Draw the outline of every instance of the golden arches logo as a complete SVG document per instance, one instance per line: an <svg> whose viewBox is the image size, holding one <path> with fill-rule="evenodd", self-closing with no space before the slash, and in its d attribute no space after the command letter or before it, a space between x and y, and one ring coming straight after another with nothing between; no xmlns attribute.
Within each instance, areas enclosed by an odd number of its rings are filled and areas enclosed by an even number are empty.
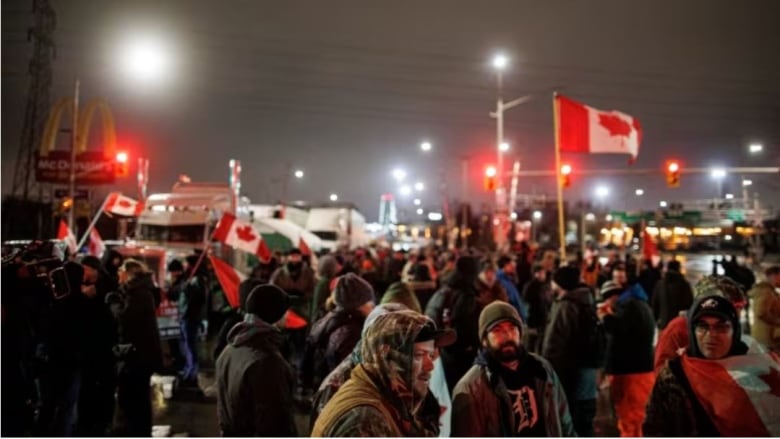
<svg viewBox="0 0 780 439"><path fill-rule="evenodd" d="M105 101L101 99L91 99L80 113L78 119L78 125L76 131L76 152L81 153L87 152L87 142L93 116L96 110L100 112L102 123L103 145L103 152L105 157L114 157L116 153L116 136L114 119L110 109ZM56 143L56 138L60 128L60 123L64 113L73 116L73 100L69 98L61 98L53 106L46 123L40 146L40 156L47 156L49 152L54 150Z"/></svg>

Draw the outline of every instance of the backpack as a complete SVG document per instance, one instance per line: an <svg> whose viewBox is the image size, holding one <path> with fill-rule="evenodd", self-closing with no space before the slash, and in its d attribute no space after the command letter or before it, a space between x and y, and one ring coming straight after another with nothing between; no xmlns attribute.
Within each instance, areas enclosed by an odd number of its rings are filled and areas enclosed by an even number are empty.
<svg viewBox="0 0 780 439"><path fill-rule="evenodd" d="M607 342L606 331L603 324L596 314L595 308L589 304L583 304L580 302L575 302L579 308L580 322L579 323L580 335L580 340L577 358L579 359L578 366L592 368L603 368L606 357L606 348ZM564 300L574 301L575 300L564 297Z"/></svg>

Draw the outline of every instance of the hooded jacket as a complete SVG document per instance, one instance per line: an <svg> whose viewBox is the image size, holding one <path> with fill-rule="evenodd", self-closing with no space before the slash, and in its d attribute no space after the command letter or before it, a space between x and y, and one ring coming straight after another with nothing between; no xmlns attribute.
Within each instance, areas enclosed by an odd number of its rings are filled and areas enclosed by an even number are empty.
<svg viewBox="0 0 780 439"><path fill-rule="evenodd" d="M361 342L361 363L354 367L348 380L325 406L316 421L312 433L312 437L335 437L358 436L379 437L424 436L437 436L439 418L438 403L427 395L422 400L413 393L413 356L414 340L427 321L426 317L412 311L405 310L378 316L375 321L367 330Z"/></svg>
<svg viewBox="0 0 780 439"><path fill-rule="evenodd" d="M512 403L505 384L498 373L494 372L488 357L483 348L478 356L474 365L456 386L453 398L453 437L487 437L512 436L515 430ZM526 353L520 361L529 362L528 367L534 371L534 380L535 404L543 414L546 432L548 437L567 437L576 436L570 416L566 398L558 378L550 364L543 358L531 353Z"/></svg>
<svg viewBox="0 0 780 439"><path fill-rule="evenodd" d="M616 305L614 314L609 314L604 317L603 321L607 336L605 372L609 374L619 375L649 372L653 371L653 340L655 332L654 320L652 311L647 303L647 297L640 284L636 284L621 294Z"/></svg>
<svg viewBox="0 0 780 439"><path fill-rule="evenodd" d="M243 321L233 327L228 336L228 345L220 355L216 363L218 420L223 436L267 436L288 437L297 435L293 417L293 405L294 377L292 369L280 353L279 347L284 340L280 330L251 314L246 314Z"/></svg>
<svg viewBox="0 0 780 439"><path fill-rule="evenodd" d="M313 326L311 332L307 338L301 363L301 382L306 389L319 386L319 381L325 377L345 358L350 354L359 341L365 318L358 310L351 311L338 307L316 322Z"/></svg>
<svg viewBox="0 0 780 439"><path fill-rule="evenodd" d="M664 329L669 322L677 316L680 311L686 310L692 305L693 299L693 291L690 284L681 273L674 271L668 271L662 280L657 283L655 289L652 293L652 307L656 320L658 329Z"/></svg>

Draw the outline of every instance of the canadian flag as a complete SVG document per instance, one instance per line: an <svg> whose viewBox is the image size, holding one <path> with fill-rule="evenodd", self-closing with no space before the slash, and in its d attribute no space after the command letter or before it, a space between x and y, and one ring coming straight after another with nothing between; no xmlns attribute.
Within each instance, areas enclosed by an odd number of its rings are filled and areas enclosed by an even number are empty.
<svg viewBox="0 0 780 439"><path fill-rule="evenodd" d="M300 237L298 246L300 251L301 251L302 255L306 256L309 255L309 257L312 253L310 248L302 237Z"/></svg>
<svg viewBox="0 0 780 439"><path fill-rule="evenodd" d="M61 219L58 230L57 239L65 242L71 254L77 253L77 241L75 236L64 220Z"/></svg>
<svg viewBox="0 0 780 439"><path fill-rule="evenodd" d="M644 259L652 262L653 266L656 266L661 259L659 251L655 241L652 236L648 232L646 226L642 233L642 251Z"/></svg>
<svg viewBox="0 0 780 439"><path fill-rule="evenodd" d="M270 251L262 238L261 234L254 229L251 224L238 220L235 216L229 213L224 213L215 230L213 237L217 240L238 249L254 254L263 260L268 260L271 256Z"/></svg>
<svg viewBox="0 0 780 439"><path fill-rule="evenodd" d="M233 308L238 308L240 303L239 296L239 286L241 282L245 280L247 276L240 272L224 261L216 257L208 255L214 269L217 279L220 284L228 302Z"/></svg>
<svg viewBox="0 0 780 439"><path fill-rule="evenodd" d="M105 252L106 248L104 243L96 228L93 227L90 232L88 247L89 254L99 257Z"/></svg>
<svg viewBox="0 0 780 439"><path fill-rule="evenodd" d="M111 192L106 201L104 209L107 212L119 215L128 216L140 216L144 208L144 203L122 195L118 192Z"/></svg>
<svg viewBox="0 0 780 439"><path fill-rule="evenodd" d="M558 140L560 151L564 152L587 153L610 153L629 154L635 159L638 155L641 138L641 127L638 119L624 113L616 111L603 111L585 105L560 95L556 95Z"/></svg>

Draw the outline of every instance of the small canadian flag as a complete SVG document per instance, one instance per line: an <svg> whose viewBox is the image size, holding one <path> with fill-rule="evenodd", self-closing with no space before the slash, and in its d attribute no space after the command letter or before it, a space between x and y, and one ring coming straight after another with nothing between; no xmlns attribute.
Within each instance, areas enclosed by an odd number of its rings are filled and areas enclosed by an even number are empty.
<svg viewBox="0 0 780 439"><path fill-rule="evenodd" d="M61 219L59 226L58 231L57 239L65 242L71 254L75 254L77 251L77 241L75 236L65 221Z"/></svg>
<svg viewBox="0 0 780 439"><path fill-rule="evenodd" d="M238 249L254 254L263 260L268 260L271 256L270 251L262 238L261 234L254 229L251 224L238 220L235 216L229 213L224 213L218 224L213 236L217 240Z"/></svg>
<svg viewBox="0 0 780 439"><path fill-rule="evenodd" d="M139 216L143 212L144 206L143 202L138 201L123 195L118 192L111 192L106 201L104 209L107 212L114 214L126 216Z"/></svg>
<svg viewBox="0 0 780 439"><path fill-rule="evenodd" d="M565 152L630 154L634 160L638 155L642 132L639 120L627 114L617 111L605 111L594 108L575 101L561 95L556 95L558 140L560 151Z"/></svg>
<svg viewBox="0 0 780 439"><path fill-rule="evenodd" d="M88 246L88 250L89 254L99 257L106 251L106 247L97 229L93 227L90 232L89 242Z"/></svg>

